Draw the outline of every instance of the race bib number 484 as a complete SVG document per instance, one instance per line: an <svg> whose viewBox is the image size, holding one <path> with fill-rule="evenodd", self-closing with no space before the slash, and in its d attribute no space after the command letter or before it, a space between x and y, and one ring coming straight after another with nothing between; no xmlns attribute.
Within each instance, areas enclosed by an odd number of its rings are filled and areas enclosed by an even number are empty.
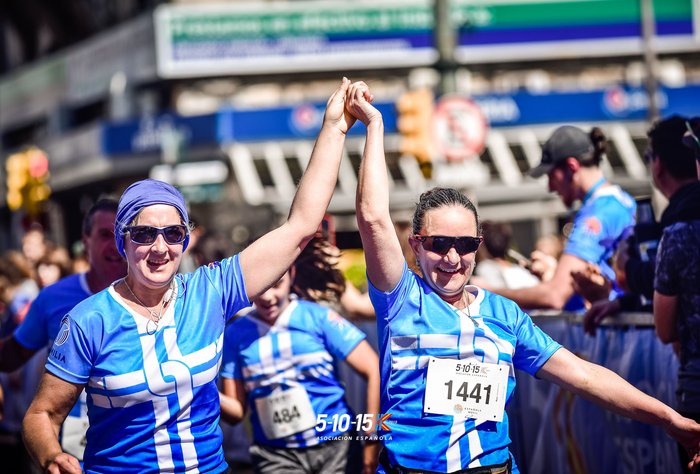
<svg viewBox="0 0 700 474"><path fill-rule="evenodd" d="M435 358L431 357L429 361L425 394L424 412L443 415L451 415L457 418L496 421L502 421L504 414L509 368L505 365L460 360Z"/></svg>
<svg viewBox="0 0 700 474"><path fill-rule="evenodd" d="M284 391L274 392L266 397L255 400L258 416L265 435L269 439L276 439L294 434L312 428L316 425L316 415L312 407L307 393L303 387L295 387Z"/></svg>

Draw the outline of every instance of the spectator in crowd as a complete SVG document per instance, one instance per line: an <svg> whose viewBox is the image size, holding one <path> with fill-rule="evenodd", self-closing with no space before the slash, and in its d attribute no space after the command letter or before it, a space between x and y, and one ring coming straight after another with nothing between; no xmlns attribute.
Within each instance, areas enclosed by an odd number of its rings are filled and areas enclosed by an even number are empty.
<svg viewBox="0 0 700 474"><path fill-rule="evenodd" d="M512 230L510 224L486 221L482 225L483 244L478 251L482 254L476 266L475 274L493 288L500 288L517 289L536 285L540 280L522 266L514 263L507 258L511 244Z"/></svg>
<svg viewBox="0 0 700 474"><path fill-rule="evenodd" d="M672 116L654 124L648 132L649 146L646 155L653 185L670 201L661 217L658 228L664 229L679 222L687 221L696 215L698 198L700 194L700 183L697 178L694 155L692 150L683 145L683 137L687 130L685 117ZM654 295L654 278L656 259L644 259L637 248L636 242L643 239L637 236L623 243L616 255L615 265L624 276L626 294L612 300L599 298L587 312L584 318L584 328L591 335L603 319L622 311L631 311L641 309L640 296L651 302Z"/></svg>
<svg viewBox="0 0 700 474"><path fill-rule="evenodd" d="M43 359L36 358L31 364L11 373L0 373L0 390L3 394L3 402L0 406L0 457L3 461L3 470L19 474L28 474L33 473L31 460L21 441L21 427L22 419L36 391L43 367ZM0 306L5 309L0 312L0 340L5 339L24 320L31 305L39 290L33 277L31 265L20 251L7 251L0 259Z"/></svg>
<svg viewBox="0 0 700 474"><path fill-rule="evenodd" d="M45 254L36 264L36 273L38 284L42 289L56 282L72 273L72 263L67 250L63 247L54 245L50 245Z"/></svg>
<svg viewBox="0 0 700 474"><path fill-rule="evenodd" d="M333 310L314 301L338 304L345 290L344 279L327 253L332 250L324 239L315 238L304 250L293 266L278 283L254 300L255 309L232 323L226 330L222 372L226 397L222 397L222 416L230 422L239 422L250 406L254 443L250 450L256 473L345 473L350 443L348 429L338 419L354 420L344 396L345 391L339 380L335 361L344 360L367 381L367 414L379 414L379 368L376 354L365 339L365 335ZM376 472L378 444L374 441L365 443L363 459L363 473ZM374 419L368 419L364 430L373 435Z"/></svg>
<svg viewBox="0 0 700 474"><path fill-rule="evenodd" d="M39 291L39 287L33 277L34 273L31 262L20 252L14 250L6 251L2 258L4 265L0 266L2 273L2 277L5 283L2 297L7 306L8 312L6 315L9 319L5 321L4 327L9 334L24 320L34 299L37 295ZM2 358L0 358L0 365L2 362Z"/></svg>
<svg viewBox="0 0 700 474"><path fill-rule="evenodd" d="M390 216L387 172L383 146L383 124L380 112L364 99L364 85L360 83L352 85L346 107L367 126L367 137L358 180L357 209L358 225L365 251L370 293L377 314L381 367L381 413L391 413L389 438L383 440L380 472L391 473L416 472L459 472L474 468L491 473L518 472L509 450L510 442L505 404L515 389L514 369L519 369L554 383L615 413L662 427L689 451L694 465L700 464L700 425L633 387L612 371L578 358L542 332L514 302L467 283L473 269L474 254L480 243L478 216L473 203L456 189L436 188L423 193L416 207L411 245L422 271L423 278L408 270ZM493 376L500 372L502 396L494 397L491 391L496 384L486 383L482 369Z"/></svg>
<svg viewBox="0 0 700 474"><path fill-rule="evenodd" d="M50 346L59 331L62 319L75 305L106 287L126 274L126 263L117 251L114 239L114 226L117 204L115 200L103 199L95 203L88 211L84 217L82 225L82 240L90 266L86 273L70 275L43 289L32 304L23 322L13 333L0 340L0 371L13 371L25 364L38 352ZM84 439L88 424L85 408L85 398L83 397L71 410L62 427L61 444L63 449L81 461L84 448ZM37 386L35 385L29 400L34 396Z"/></svg>
<svg viewBox="0 0 700 474"><path fill-rule="evenodd" d="M206 230L197 222L199 221L193 219L191 223L190 238L190 243L188 249L183 254L179 270L180 273L189 273L199 268L197 255L194 252L198 245L200 239L206 234ZM231 252L218 259L209 261L216 261L233 254L232 252Z"/></svg>
<svg viewBox="0 0 700 474"><path fill-rule="evenodd" d="M608 279L614 280L614 272L608 263L623 235L633 225L636 205L631 196L605 179L599 165L604 156L606 139L600 129L595 128L588 134L574 126L563 126L556 129L544 145L541 163L529 173L534 177L548 175L550 191L556 192L567 207L572 207L576 201L581 201L581 207L577 212L563 253L558 262L553 278L532 287L511 290L495 288L496 292L516 302L523 308L542 308L580 310L585 306L581 297L575 294L571 273L585 269L588 263L595 263Z"/></svg>
<svg viewBox="0 0 700 474"><path fill-rule="evenodd" d="M554 277L559 259L560 258L564 248L562 236L553 234L540 236L536 242L535 247L530 256L531 261L529 265L529 270L542 281L549 281Z"/></svg>
<svg viewBox="0 0 700 474"><path fill-rule="evenodd" d="M323 217L335 187L346 134L355 121L344 109L344 101L350 82L345 78L329 99L319 135L285 222L247 247L241 253L183 275L177 273L181 257L188 244L189 222L184 196L172 186L156 180L143 180L130 185L120 197L114 231L118 252L127 259L127 276L74 307L63 319L50 354L39 391L25 417L22 435L30 452L42 469L78 473L82 470L74 457L62 451L57 439L58 427L82 391L86 389L90 424L84 456L85 471L116 473L155 471L221 473L228 469L223 455L217 382L226 319L279 281L315 233Z"/></svg>
<svg viewBox="0 0 700 474"><path fill-rule="evenodd" d="M650 133L651 142L650 153L652 176L655 185L669 200L669 205L662 217L663 232L659 245L655 271L653 305L653 312L657 335L663 343L678 343L679 361L677 393L677 410L685 416L700 421L700 181L693 178L693 160L687 148L678 147L686 121L679 117L673 117L657 124ZM689 459L685 450L680 449L681 465L686 468ZM664 161L663 152L667 149L676 151Z"/></svg>
<svg viewBox="0 0 700 474"><path fill-rule="evenodd" d="M37 223L32 223L22 237L21 242L21 251L33 269L35 268L39 260L46 254L48 243L42 226Z"/></svg>
<svg viewBox="0 0 700 474"><path fill-rule="evenodd" d="M190 252L197 268L208 263L219 261L231 255L235 252L235 247L232 241L222 233L217 231L206 231L197 239L197 243L193 247Z"/></svg>

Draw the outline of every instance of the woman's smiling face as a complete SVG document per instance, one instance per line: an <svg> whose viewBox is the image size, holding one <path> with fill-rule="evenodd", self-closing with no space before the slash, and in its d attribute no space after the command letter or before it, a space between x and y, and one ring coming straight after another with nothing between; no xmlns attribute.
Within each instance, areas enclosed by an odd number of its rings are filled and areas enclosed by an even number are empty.
<svg viewBox="0 0 700 474"><path fill-rule="evenodd" d="M451 302L462 295L463 289L471 276L475 259L475 251L460 256L454 247L450 248L446 255L442 255L424 249L420 241L411 237L410 242L426 281L431 288L447 301ZM423 226L419 235L432 236L478 236L476 217L472 211L462 206L456 205L449 205L429 210L425 213Z"/></svg>
<svg viewBox="0 0 700 474"><path fill-rule="evenodd" d="M125 251L128 264L130 280L134 286L143 286L149 289L154 290L168 286L176 273L179 266L183 251L183 243L169 244L165 241L163 234L159 234L154 242L150 244L140 244L132 242L128 233L125 237ZM147 206L139 214L135 225L144 226L163 227L182 224L181 216L175 207L163 204Z"/></svg>

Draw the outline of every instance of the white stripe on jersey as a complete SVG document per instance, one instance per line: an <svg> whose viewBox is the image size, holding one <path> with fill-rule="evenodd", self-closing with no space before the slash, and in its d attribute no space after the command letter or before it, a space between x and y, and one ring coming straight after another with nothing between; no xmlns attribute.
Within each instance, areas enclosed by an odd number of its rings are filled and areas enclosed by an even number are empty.
<svg viewBox="0 0 700 474"><path fill-rule="evenodd" d="M172 458L172 453L170 447L170 441L167 429L167 422L169 418L169 407L167 397L153 398L153 405L155 417L154 443L158 459L159 470L174 470L174 464Z"/></svg>
<svg viewBox="0 0 700 474"><path fill-rule="evenodd" d="M292 349L291 332L285 332L283 333L277 334L277 342L279 354L280 359L285 360L290 360L292 356Z"/></svg>
<svg viewBox="0 0 700 474"><path fill-rule="evenodd" d="M457 312L460 323L460 334L458 351L460 360L463 359L467 359L474 356L477 342L475 336L475 324L471 317L468 316L468 313L458 310Z"/></svg>
<svg viewBox="0 0 700 474"><path fill-rule="evenodd" d="M91 377L89 383L91 386L106 390L118 390L135 386L140 385L145 383L145 376L142 370L116 375L104 377Z"/></svg>
<svg viewBox="0 0 700 474"><path fill-rule="evenodd" d="M174 344L169 346L173 352L172 359L181 360L191 368L207 363L214 359L221 350L223 342L223 333L218 340L206 346L199 350L184 356L180 353L179 348Z"/></svg>
<svg viewBox="0 0 700 474"><path fill-rule="evenodd" d="M413 370L417 369L418 356L412 356L398 357L394 356L392 359L392 370Z"/></svg>
<svg viewBox="0 0 700 474"><path fill-rule="evenodd" d="M479 459L474 459L483 453L483 449L479 435L478 430L473 430L468 433L467 437L469 445L470 453L470 457L474 460L469 464L468 468L479 467L482 465Z"/></svg>
<svg viewBox="0 0 700 474"><path fill-rule="evenodd" d="M431 349L447 349L456 347L458 342L458 335L442 334L423 334L419 336L419 344L420 348Z"/></svg>
<svg viewBox="0 0 700 474"><path fill-rule="evenodd" d="M453 423L450 432L450 436L447 449L445 453L447 466L447 472L454 472L462 469L461 462L461 452L459 440L465 433L465 423L462 421Z"/></svg>
<svg viewBox="0 0 700 474"><path fill-rule="evenodd" d="M152 395L148 390L143 390L138 392L128 394L120 396L107 396L96 394L92 394L92 397L94 405L104 408L123 408L151 401Z"/></svg>

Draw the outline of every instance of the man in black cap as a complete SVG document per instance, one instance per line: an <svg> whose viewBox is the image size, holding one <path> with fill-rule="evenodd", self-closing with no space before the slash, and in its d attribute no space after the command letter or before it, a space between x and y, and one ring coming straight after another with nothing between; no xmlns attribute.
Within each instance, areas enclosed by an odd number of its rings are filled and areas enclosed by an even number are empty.
<svg viewBox="0 0 700 474"><path fill-rule="evenodd" d="M622 237L634 223L636 204L633 198L620 188L607 182L599 165L605 153L606 140L601 130L595 128L588 134L574 126L563 126L556 129L544 145L541 163L529 173L534 177L548 176L550 191L556 192L567 207L572 207L575 202L580 201L582 206L577 212L563 253L558 263L553 278L533 287L514 290L497 289L493 291L515 301L523 308L541 308L579 310L584 307L583 299L576 294L571 272L588 272L595 265L603 276L614 282L615 274L608 262Z"/></svg>

